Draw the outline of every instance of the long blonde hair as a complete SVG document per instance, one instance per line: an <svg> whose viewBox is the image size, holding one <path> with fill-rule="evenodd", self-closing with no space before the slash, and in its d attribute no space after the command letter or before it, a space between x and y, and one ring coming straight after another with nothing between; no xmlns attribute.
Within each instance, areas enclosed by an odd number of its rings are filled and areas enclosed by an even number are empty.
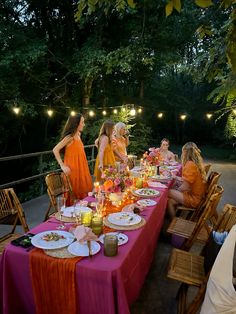
<svg viewBox="0 0 236 314"><path fill-rule="evenodd" d="M114 135L117 137L121 137L120 133L121 129L125 128L123 129L127 128L126 127L125 123L121 122L119 122L115 124L114 129Z"/></svg>
<svg viewBox="0 0 236 314"><path fill-rule="evenodd" d="M191 142L187 142L182 148L182 153L181 158L183 166L188 162L186 161L192 161L195 163L199 170L202 178L205 183L206 179L206 174L200 149L199 149L195 143Z"/></svg>
<svg viewBox="0 0 236 314"><path fill-rule="evenodd" d="M111 139L113 131L114 126L114 122L111 120L106 120L103 124L100 130L98 138L98 147L100 144L100 139L102 135L104 135L108 137L109 141L109 143L111 143Z"/></svg>

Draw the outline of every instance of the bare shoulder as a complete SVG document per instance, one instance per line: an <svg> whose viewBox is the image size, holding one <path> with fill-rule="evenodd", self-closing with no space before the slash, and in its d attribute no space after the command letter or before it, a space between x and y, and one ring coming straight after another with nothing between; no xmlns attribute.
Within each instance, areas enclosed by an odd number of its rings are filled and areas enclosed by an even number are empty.
<svg viewBox="0 0 236 314"><path fill-rule="evenodd" d="M103 144L107 144L109 140L107 136L106 135L102 135L100 139L100 143Z"/></svg>

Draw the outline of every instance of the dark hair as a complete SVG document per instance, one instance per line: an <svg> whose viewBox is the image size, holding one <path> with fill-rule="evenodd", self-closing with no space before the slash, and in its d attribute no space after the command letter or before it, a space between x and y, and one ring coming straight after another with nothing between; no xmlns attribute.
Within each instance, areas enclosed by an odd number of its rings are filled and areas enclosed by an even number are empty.
<svg viewBox="0 0 236 314"><path fill-rule="evenodd" d="M111 142L111 138L112 132L111 132L114 127L114 122L111 120L106 120L103 124L100 130L98 138L98 144L100 141L100 139L102 135L106 135L108 137L109 141L110 142Z"/></svg>
<svg viewBox="0 0 236 314"><path fill-rule="evenodd" d="M65 125L61 134L61 139L69 135L74 135L77 129L79 124L80 124L82 116L83 115L79 113L74 116L70 116L67 121Z"/></svg>
<svg viewBox="0 0 236 314"><path fill-rule="evenodd" d="M161 145L163 142L167 142L169 145L170 141L166 138L163 138L161 141Z"/></svg>

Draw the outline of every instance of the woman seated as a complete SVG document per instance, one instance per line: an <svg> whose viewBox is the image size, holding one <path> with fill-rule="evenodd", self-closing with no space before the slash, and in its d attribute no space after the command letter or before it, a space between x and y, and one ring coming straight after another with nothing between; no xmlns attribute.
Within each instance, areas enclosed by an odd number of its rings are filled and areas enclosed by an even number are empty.
<svg viewBox="0 0 236 314"><path fill-rule="evenodd" d="M167 138L163 138L161 142L160 149L160 153L162 157L164 162L170 162L175 161L175 156L172 152L168 150L170 142L169 141Z"/></svg>
<svg viewBox="0 0 236 314"><path fill-rule="evenodd" d="M127 151L126 149L129 144L129 133L128 133L126 125L122 122L117 122L119 123L116 123L114 128L113 137L112 143L116 161L127 163L128 160Z"/></svg>
<svg viewBox="0 0 236 314"><path fill-rule="evenodd" d="M182 172L182 179L181 177L182 184L178 188L174 189L170 189L168 195L168 213L171 218L175 217L176 213L176 206L181 204L187 207L197 208L205 194L206 186L206 174L204 169L203 160L201 156L200 151L196 144L192 142L188 142L183 146L182 151L182 157L181 155L183 169Z"/></svg>
<svg viewBox="0 0 236 314"><path fill-rule="evenodd" d="M103 124L100 130L98 138L95 142L95 144L98 148L98 154L96 160L94 172L95 180L97 181L101 181L101 175L104 168L108 166L114 166L115 164L115 157L113 152L112 143L112 137L114 126L114 122L110 120L106 120Z"/></svg>

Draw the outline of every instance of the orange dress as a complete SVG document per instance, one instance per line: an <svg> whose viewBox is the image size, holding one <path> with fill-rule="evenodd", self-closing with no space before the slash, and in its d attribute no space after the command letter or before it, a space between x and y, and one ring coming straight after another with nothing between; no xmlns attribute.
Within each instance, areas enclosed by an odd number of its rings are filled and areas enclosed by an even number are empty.
<svg viewBox="0 0 236 314"><path fill-rule="evenodd" d="M197 207L201 201L205 194L206 189L206 185L202 178L199 170L195 163L191 161L188 161L183 168L183 171L182 178L189 183L191 187L191 191L186 191L182 194L184 194L184 203L183 205L188 207L197 208Z"/></svg>
<svg viewBox="0 0 236 314"><path fill-rule="evenodd" d="M116 149L119 153L120 155L126 157L127 155L126 144L126 140L125 138L121 136L122 137L113 137L112 144L114 149ZM123 161L116 155L115 154L115 159L118 161Z"/></svg>
<svg viewBox="0 0 236 314"><path fill-rule="evenodd" d="M93 186L92 183L92 179L88 165L83 143L82 143L81 139L73 139L72 142L65 147L64 164L71 169L69 176L72 188L74 194L77 199L81 199L87 196L88 192L92 191Z"/></svg>
<svg viewBox="0 0 236 314"><path fill-rule="evenodd" d="M103 159L103 167L110 166L114 166L115 164L115 158L111 143L106 145L108 146L105 147ZM101 181L101 172L99 168L98 169L99 163L99 150L98 153L96 160L94 174L96 182L97 181Z"/></svg>

